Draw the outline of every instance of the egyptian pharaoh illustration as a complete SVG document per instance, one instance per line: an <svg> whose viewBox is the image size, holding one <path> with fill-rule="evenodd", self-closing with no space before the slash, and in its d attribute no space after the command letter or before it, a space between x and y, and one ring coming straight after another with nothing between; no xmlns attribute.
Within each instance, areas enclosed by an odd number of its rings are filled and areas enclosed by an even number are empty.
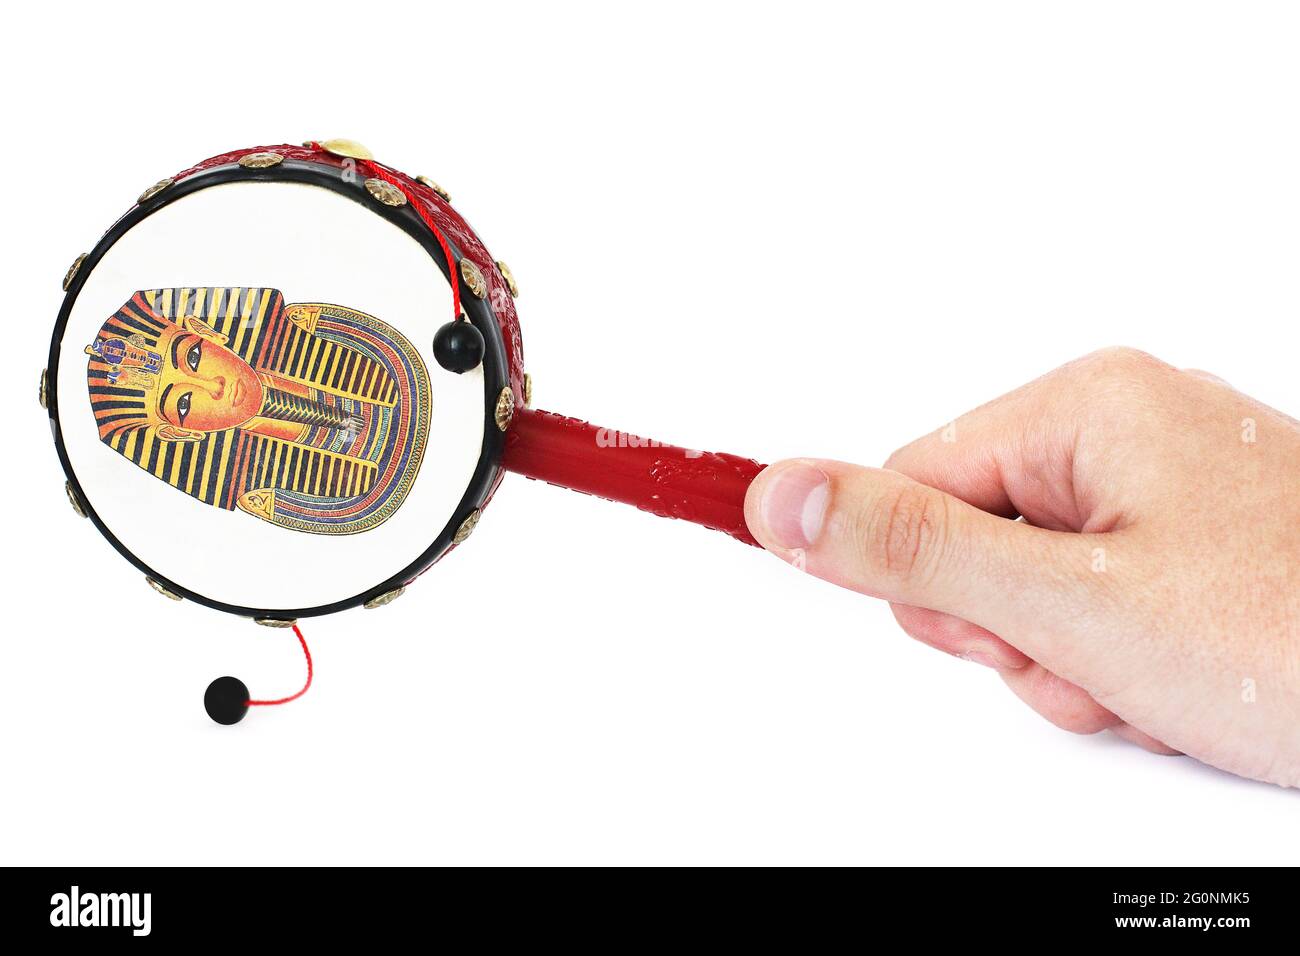
<svg viewBox="0 0 1300 956"><path fill-rule="evenodd" d="M427 442L430 387L424 363L408 341L379 319L346 307L322 303L286 304L280 291L266 288L172 288L138 292L105 322L87 351L90 401L102 442L146 471L207 505L245 512L284 528L320 534L351 534L375 528L400 507L420 466Z"/></svg>

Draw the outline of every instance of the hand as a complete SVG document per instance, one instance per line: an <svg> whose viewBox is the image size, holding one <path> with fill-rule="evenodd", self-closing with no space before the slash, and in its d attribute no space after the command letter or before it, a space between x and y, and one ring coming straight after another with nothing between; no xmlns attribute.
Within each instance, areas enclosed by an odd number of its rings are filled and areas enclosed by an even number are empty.
<svg viewBox="0 0 1300 956"><path fill-rule="evenodd" d="M1300 423L1232 389L1206 373L1181 371L1137 351L1114 348L1079 359L894 452L881 471L827 460L797 459L775 463L757 477L746 498L746 519L753 534L769 550L820 578L889 601L903 630L928 645L996 669L1008 686L1042 716L1068 731L1091 734L1106 729L1156 753L1184 753L1238 775L1300 787Z"/></svg>

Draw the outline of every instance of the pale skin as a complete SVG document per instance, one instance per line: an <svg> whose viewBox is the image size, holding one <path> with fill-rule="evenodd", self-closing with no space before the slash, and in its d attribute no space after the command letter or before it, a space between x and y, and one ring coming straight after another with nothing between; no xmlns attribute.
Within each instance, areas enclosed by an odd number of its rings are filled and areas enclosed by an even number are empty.
<svg viewBox="0 0 1300 956"><path fill-rule="evenodd" d="M818 458L774 463L756 478L745 501L748 526L766 548L817 577L890 602L902 630L925 644L995 669L1009 688L1034 710L1063 729L1084 735L1108 730L1156 754L1185 754L1239 776L1300 787L1300 422L1244 395L1208 373L1178 369L1133 349L1109 349L1077 360L900 449L879 470Z"/></svg>

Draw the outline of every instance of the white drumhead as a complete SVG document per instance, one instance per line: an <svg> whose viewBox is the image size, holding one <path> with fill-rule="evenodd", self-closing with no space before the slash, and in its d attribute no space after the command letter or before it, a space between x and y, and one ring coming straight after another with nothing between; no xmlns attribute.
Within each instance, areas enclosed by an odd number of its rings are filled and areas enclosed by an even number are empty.
<svg viewBox="0 0 1300 956"><path fill-rule="evenodd" d="M182 588L223 604L269 610L310 608L345 600L374 588L416 561L453 517L479 463L484 437L483 368L455 376L432 359L435 330L452 317L451 287L429 253L402 229L342 194L304 183L239 181L199 189L146 216L113 244L85 279L63 330L56 388L59 424L69 462L87 502L112 535L143 563Z"/></svg>

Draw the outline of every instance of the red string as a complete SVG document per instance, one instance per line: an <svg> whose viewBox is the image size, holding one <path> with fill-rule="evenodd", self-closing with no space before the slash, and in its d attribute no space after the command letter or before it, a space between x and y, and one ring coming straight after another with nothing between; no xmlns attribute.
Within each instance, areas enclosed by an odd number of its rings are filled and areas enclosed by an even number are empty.
<svg viewBox="0 0 1300 956"><path fill-rule="evenodd" d="M304 695L310 687L313 679L313 667L311 655L304 637L296 623L292 627L292 628L300 643L306 659L307 669L307 677L306 682L302 689L291 696L275 700L249 700L245 703L250 706L268 706L286 704Z"/></svg>
<svg viewBox="0 0 1300 956"><path fill-rule="evenodd" d="M370 178L377 178L397 188L406 198L417 214L431 231L442 249L448 266L453 297L453 315L455 320L461 320L461 303L459 289L459 282L456 272L457 264L453 257L449 244L435 223L425 204L414 191L394 175L373 161L360 159L356 162ZM309 146L313 149L321 150L319 143L313 141Z"/></svg>

